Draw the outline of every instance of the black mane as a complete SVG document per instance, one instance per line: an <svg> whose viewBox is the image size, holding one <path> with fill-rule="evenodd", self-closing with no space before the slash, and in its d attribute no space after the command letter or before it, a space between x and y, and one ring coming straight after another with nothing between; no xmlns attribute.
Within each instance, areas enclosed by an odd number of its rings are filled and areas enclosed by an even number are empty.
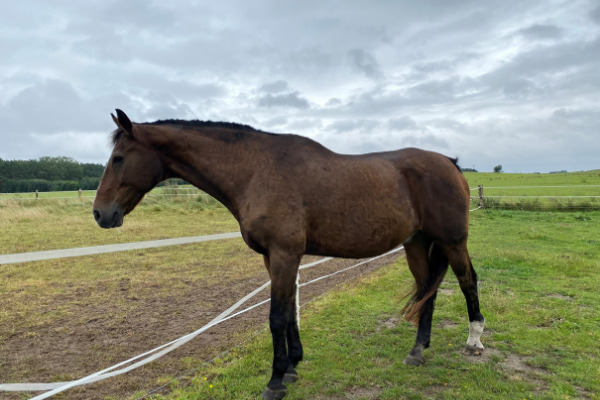
<svg viewBox="0 0 600 400"><path fill-rule="evenodd" d="M190 129L215 128L224 128L238 131L255 132L262 132L250 126L238 123L192 120L166 119L168 120L159 120L152 122L136 123L139 125L149 125L178 126ZM111 134L111 139L113 146L116 144L125 131L121 129L117 129ZM230 142L231 138L224 137L225 140Z"/></svg>
<svg viewBox="0 0 600 400"><path fill-rule="evenodd" d="M225 128L238 130L251 131L257 131L256 129L248 125L241 124L237 123L227 122L202 121L198 120L188 120L169 119L165 120L159 120L152 122L140 123L140 125L176 125L188 128L203 128L207 127L214 128Z"/></svg>

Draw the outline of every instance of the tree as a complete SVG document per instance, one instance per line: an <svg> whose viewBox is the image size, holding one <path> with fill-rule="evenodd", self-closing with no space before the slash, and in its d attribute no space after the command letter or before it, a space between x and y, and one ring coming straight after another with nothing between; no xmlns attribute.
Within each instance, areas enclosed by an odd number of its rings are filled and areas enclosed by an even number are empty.
<svg viewBox="0 0 600 400"><path fill-rule="evenodd" d="M105 167L99 164L82 164L69 157L41 157L37 160L0 160L0 192L29 192L37 190L42 191L62 190L93 189L97 187Z"/></svg>
<svg viewBox="0 0 600 400"><path fill-rule="evenodd" d="M502 165L498 165L494 167L494 172L497 173L501 173L502 171Z"/></svg>

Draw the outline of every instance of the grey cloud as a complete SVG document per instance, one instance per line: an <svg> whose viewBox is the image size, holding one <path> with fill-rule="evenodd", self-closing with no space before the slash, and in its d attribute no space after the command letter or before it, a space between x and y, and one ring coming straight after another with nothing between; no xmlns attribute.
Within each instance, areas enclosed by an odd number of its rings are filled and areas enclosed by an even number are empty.
<svg viewBox="0 0 600 400"><path fill-rule="evenodd" d="M539 40L546 39L557 39L561 37L563 33L561 29L553 25L535 24L527 28L521 29L517 33L529 39Z"/></svg>
<svg viewBox="0 0 600 400"><path fill-rule="evenodd" d="M257 104L262 107L284 107L298 109L308 109L310 106L309 101L299 95L299 92L296 91L291 93L274 95L270 94L265 95L258 98Z"/></svg>
<svg viewBox="0 0 600 400"><path fill-rule="evenodd" d="M283 80L279 80L273 82L267 83L262 85L259 90L263 92L275 94L273 93L280 93L288 90L289 86L287 82Z"/></svg>
<svg viewBox="0 0 600 400"><path fill-rule="evenodd" d="M91 120L92 114L84 104L84 102L72 85L62 80L51 79L38 82L22 90L0 109L0 114L3 118L5 130L15 132L40 132L53 133L68 130L78 129L89 124L97 128L98 124Z"/></svg>
<svg viewBox="0 0 600 400"><path fill-rule="evenodd" d="M173 96L163 93L148 92L144 98L152 105L141 113L140 113L145 121L150 121L167 118L182 119L197 119L198 117L189 105L177 98Z"/></svg>
<svg viewBox="0 0 600 400"><path fill-rule="evenodd" d="M520 98L529 96L535 89L535 86L533 82L527 79L517 78L505 80L502 90L505 95L512 98Z"/></svg>
<svg viewBox="0 0 600 400"><path fill-rule="evenodd" d="M373 55L367 52L362 49L353 49L348 52L348 54L351 66L355 69L361 72L365 75L370 78L376 79L382 77L382 72L379 65L377 61Z"/></svg>
<svg viewBox="0 0 600 400"><path fill-rule="evenodd" d="M432 80L413 86L408 92L408 97L417 99L424 98L430 99L432 101L442 101L454 97L456 89L456 85L459 78L454 77L442 80Z"/></svg>
<svg viewBox="0 0 600 400"><path fill-rule="evenodd" d="M393 118L388 121L388 126L389 124L390 129L397 131L409 130L410 129L415 129L417 128L417 124L415 122L412 118L405 116L404 116L397 118Z"/></svg>
<svg viewBox="0 0 600 400"><path fill-rule="evenodd" d="M289 123L288 118L281 116L275 116L277 117L270 118L263 123L264 126L271 129L289 125Z"/></svg>
<svg viewBox="0 0 600 400"><path fill-rule="evenodd" d="M354 131L363 132L370 132L377 127L380 126L380 122L374 120L362 119L357 120L342 120L334 122L328 125L326 129L339 134L344 133L349 133Z"/></svg>
<svg viewBox="0 0 600 400"><path fill-rule="evenodd" d="M136 73L129 73L126 78L129 84L137 90L150 91L168 96L174 96L181 100L200 102L223 97L227 95L227 89L221 84L214 82L208 82L196 83L189 81L170 79L154 72L140 72Z"/></svg>
<svg viewBox="0 0 600 400"><path fill-rule="evenodd" d="M113 93L106 95L102 95L88 99L83 97L71 84L63 80L49 79L40 81L22 90L0 108L0 118L4 121L4 131L15 133L35 133L48 135L64 132L87 132L108 131L112 126L109 115L116 108L121 108L132 116L136 116L135 121L142 121L167 117L176 118L196 118L195 114L188 105L169 95L148 91L144 91L144 99L152 106L148 107L136 101L129 95L122 93Z"/></svg>
<svg viewBox="0 0 600 400"><path fill-rule="evenodd" d="M105 3L106 5L100 13L99 18L104 21L108 21L124 29L129 28L133 30L141 30L139 29L162 31L166 28L176 24L178 17L173 11L163 6L163 2L140 0L128 0L127 2L117 1L109 2Z"/></svg>
<svg viewBox="0 0 600 400"><path fill-rule="evenodd" d="M403 140L403 145L409 147L418 147L428 149L435 149L439 151L450 147L449 143L445 139L440 137L433 134L421 134L419 135L413 135L405 136Z"/></svg>
<svg viewBox="0 0 600 400"><path fill-rule="evenodd" d="M587 0L544 3L535 2L475 1L428 0L421 2L329 2L306 0L301 7L293 2L254 1L204 2L115 1L57 2L22 0L5 8L0 16L0 49L4 55L0 61L0 118L3 122L2 155L29 157L32 135L37 135L35 155L46 149L87 158L91 152L76 151L84 145L64 147L65 140L78 140L72 132L83 132L82 138L113 129L108 113L118 107L124 109L135 122L167 118L208 118L248 123L259 128L309 135L342 150L354 152L383 150L404 144L435 148L463 158L465 164L502 163L507 171L541 164L535 154L552 154L569 168L597 149L590 134L600 123L591 111L600 107L597 94L600 90L600 7ZM574 108L577 104L586 104L587 111ZM562 139L568 131L573 140ZM551 147L554 142L563 153Z"/></svg>
<svg viewBox="0 0 600 400"><path fill-rule="evenodd" d="M450 60L446 60L442 61L436 61L422 62L418 63L413 66L414 69L420 72L428 73L432 72L447 71L451 70L453 66L453 62Z"/></svg>
<svg viewBox="0 0 600 400"><path fill-rule="evenodd" d="M509 95L519 92L537 93L541 96L547 96L547 90L560 91L565 90L570 91L574 89L586 92L597 90L600 86L600 80L597 76L597 65L600 61L600 37L591 42L575 44L569 43L560 43L542 48L536 48L528 52L523 53L494 70L479 77L477 81L491 91L499 90ZM576 77L586 77L586 79L580 79ZM579 85L575 89L574 84Z"/></svg>
<svg viewBox="0 0 600 400"><path fill-rule="evenodd" d="M326 107L337 107L341 105L342 103L342 101L338 98L330 98L326 103Z"/></svg>
<svg viewBox="0 0 600 400"><path fill-rule="evenodd" d="M591 14L589 14L593 21L599 24L600 24L600 6L598 6L589 13Z"/></svg>
<svg viewBox="0 0 600 400"><path fill-rule="evenodd" d="M288 132L301 132L307 134L313 134L321 132L323 128L323 122L321 119L301 118L295 118L290 121L287 125Z"/></svg>

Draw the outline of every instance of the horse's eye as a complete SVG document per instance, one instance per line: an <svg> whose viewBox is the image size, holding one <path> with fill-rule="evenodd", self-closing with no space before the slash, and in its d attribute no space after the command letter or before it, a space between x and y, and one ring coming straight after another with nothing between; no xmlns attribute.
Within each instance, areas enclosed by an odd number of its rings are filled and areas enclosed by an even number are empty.
<svg viewBox="0 0 600 400"><path fill-rule="evenodd" d="M112 164L114 165L118 165L118 164L122 163L123 159L123 157L121 156L114 156L112 160Z"/></svg>

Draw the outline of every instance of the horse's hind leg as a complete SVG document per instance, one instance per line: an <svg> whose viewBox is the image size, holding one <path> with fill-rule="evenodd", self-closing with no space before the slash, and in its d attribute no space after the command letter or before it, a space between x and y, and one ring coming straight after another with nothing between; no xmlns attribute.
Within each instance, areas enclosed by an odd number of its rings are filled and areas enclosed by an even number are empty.
<svg viewBox="0 0 600 400"><path fill-rule="evenodd" d="M466 242L457 245L444 247L444 251L449 260L453 270L458 279L460 287L466 300L469 319L469 335L465 349L465 353L469 355L479 355L483 353L484 348L480 340L484 327L484 318L480 311L478 294L477 275L472 265L467 249Z"/></svg>
<svg viewBox="0 0 600 400"><path fill-rule="evenodd" d="M411 271L416 281L416 292L410 300L404 311L408 320L418 319L418 330L415 344L409 355L405 358L403 362L410 365L421 365L424 361L423 351L430 346L432 318L437 289L447 269L448 261L439 248L426 238L423 233L418 233L410 242L405 244L406 257Z"/></svg>

